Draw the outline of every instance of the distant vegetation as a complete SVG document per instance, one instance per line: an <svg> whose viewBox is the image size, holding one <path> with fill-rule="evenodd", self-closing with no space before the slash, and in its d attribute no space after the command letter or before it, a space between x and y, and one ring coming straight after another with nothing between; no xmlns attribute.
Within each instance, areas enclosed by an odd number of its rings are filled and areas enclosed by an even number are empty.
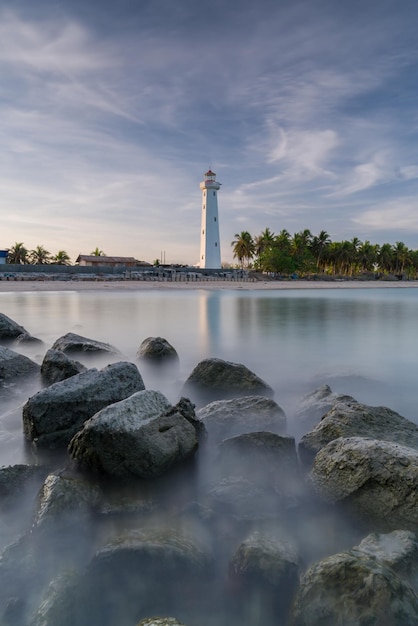
<svg viewBox="0 0 418 626"><path fill-rule="evenodd" d="M406 275L411 278L416 278L418 274L418 250L409 249L403 242L378 244L373 244L367 240L363 242L356 237L349 240L333 242L326 231L322 230L318 235L313 235L308 228L292 235L286 230L282 230L277 236L267 227L260 235L253 237L247 230L237 234L231 244L234 256L242 268L251 268L264 272L282 275L297 274L301 276L315 274L351 277L364 273Z"/></svg>
<svg viewBox="0 0 418 626"><path fill-rule="evenodd" d="M8 250L7 263L12 264L30 264L43 265L48 264L67 265L71 265L71 260L66 251L62 250L53 255L41 245L32 250L28 250L24 245L23 242L17 242Z"/></svg>

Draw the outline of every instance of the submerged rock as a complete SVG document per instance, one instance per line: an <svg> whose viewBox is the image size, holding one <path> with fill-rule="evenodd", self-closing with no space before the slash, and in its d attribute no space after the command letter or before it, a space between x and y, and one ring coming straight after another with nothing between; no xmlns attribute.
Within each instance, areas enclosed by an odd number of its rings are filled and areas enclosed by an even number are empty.
<svg viewBox="0 0 418 626"><path fill-rule="evenodd" d="M204 424L210 438L215 441L221 441L227 438L254 431L268 431L279 434L285 433L287 422L285 413L274 400L260 396L244 396L246 397L215 401L201 408L197 413L197 417Z"/></svg>
<svg viewBox="0 0 418 626"><path fill-rule="evenodd" d="M0 383L13 381L17 379L27 378L34 375L38 374L40 370L40 366L38 364L27 357L0 345Z"/></svg>
<svg viewBox="0 0 418 626"><path fill-rule="evenodd" d="M373 558L347 552L334 555L312 565L302 577L300 586L295 597L290 626L335 626L340 623L346 626L379 626L386 624L393 626L415 626L418 622L418 599L409 585L401 580L394 571Z"/></svg>
<svg viewBox="0 0 418 626"><path fill-rule="evenodd" d="M35 442L37 446L53 448L67 446L72 437L82 426L84 422L104 407L128 397L134 393L144 389L144 384L141 376L136 366L128 362L121 362L109 365L101 370L91 369L45 388L30 398L23 407L23 421L24 433L27 439Z"/></svg>
<svg viewBox="0 0 418 626"><path fill-rule="evenodd" d="M334 393L328 385L323 385L303 397L299 405L295 414L295 420L298 425L305 429L314 427L333 407L337 403L342 404L346 402L356 403L356 400L350 396L342 394Z"/></svg>
<svg viewBox="0 0 418 626"><path fill-rule="evenodd" d="M13 320L4 314L0 313L0 343L7 343L12 341L16 339L21 335L31 336L26 329L18 324Z"/></svg>
<svg viewBox="0 0 418 626"><path fill-rule="evenodd" d="M201 406L212 401L252 395L257 395L267 397L273 397L274 393L271 387L245 366L215 358L211 358L202 361L196 366L184 384L182 393Z"/></svg>
<svg viewBox="0 0 418 626"><path fill-rule="evenodd" d="M347 400L343 402L337 402L310 433L304 435L299 444L299 452L301 459L306 463L311 463L316 453L331 441L341 437L365 437L380 440L390 441L418 449L418 426L387 407L374 407L362 404L356 401Z"/></svg>
<svg viewBox="0 0 418 626"><path fill-rule="evenodd" d="M59 350L67 354L80 355L98 355L102 354L119 355L120 353L116 348L109 344L88 338L82 336L74 333L68 333L55 341L52 347L53 350Z"/></svg>
<svg viewBox="0 0 418 626"><path fill-rule="evenodd" d="M71 441L69 447L69 453L81 468L116 476L150 477L160 475L173 465L183 460L195 452L198 444L196 428L179 412L174 410L168 401L159 391L140 391L127 399L105 408L89 419Z"/></svg>
<svg viewBox="0 0 418 626"><path fill-rule="evenodd" d="M415 530L418 525L418 492L416 488L418 481L418 451L414 449L394 443L359 437L337 439L331 442L316 455L310 475L310 480L317 494L325 501L342 505L353 515L374 531L389 531L399 529Z"/></svg>
<svg viewBox="0 0 418 626"><path fill-rule="evenodd" d="M136 355L140 359L156 365L161 365L165 363L178 363L179 359L178 354L174 347L163 337L147 337L141 344Z"/></svg>
<svg viewBox="0 0 418 626"><path fill-rule="evenodd" d="M49 385L64 380L82 372L86 371L86 367L79 362L71 360L64 352L57 350L49 349L46 353L41 366L41 377L44 384Z"/></svg>

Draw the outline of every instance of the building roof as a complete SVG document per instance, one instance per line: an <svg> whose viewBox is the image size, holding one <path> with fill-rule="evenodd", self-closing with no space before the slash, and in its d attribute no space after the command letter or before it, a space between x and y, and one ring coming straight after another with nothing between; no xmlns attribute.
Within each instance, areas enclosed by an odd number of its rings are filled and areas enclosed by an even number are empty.
<svg viewBox="0 0 418 626"><path fill-rule="evenodd" d="M110 256L100 255L101 256L93 255L79 255L76 260L76 264L82 261L89 262L94 262L101 263L99 262L108 263L121 263L119 264L128 263L137 263L136 258L132 257Z"/></svg>

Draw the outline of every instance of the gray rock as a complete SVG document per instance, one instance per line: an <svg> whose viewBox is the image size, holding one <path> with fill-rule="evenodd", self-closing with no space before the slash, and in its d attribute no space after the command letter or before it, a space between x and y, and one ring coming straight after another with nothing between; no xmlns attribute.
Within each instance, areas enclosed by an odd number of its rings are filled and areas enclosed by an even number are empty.
<svg viewBox="0 0 418 626"><path fill-rule="evenodd" d="M48 468L44 466L18 464L16 465L0 468L0 499L3 511L6 503L11 503L15 500L24 495L35 486L39 488L48 473Z"/></svg>
<svg viewBox="0 0 418 626"><path fill-rule="evenodd" d="M147 361L154 364L158 364L179 362L178 354L175 349L165 338L159 337L148 337L141 343L136 356L141 360Z"/></svg>
<svg viewBox="0 0 418 626"><path fill-rule="evenodd" d="M134 364L125 361L109 365L101 370L91 369L45 388L30 398L23 407L23 421L24 433L27 439L35 442L36 446L53 448L66 446L77 431L82 427L83 423L97 412L108 405L126 398L136 392L144 389L143 380L137 368Z"/></svg>
<svg viewBox="0 0 418 626"><path fill-rule="evenodd" d="M374 407L347 400L342 403L336 403L311 432L304 435L299 444L299 452L301 460L309 465L317 453L331 441L340 437L365 437L380 440L390 441L418 449L418 426L389 408L383 407Z"/></svg>
<svg viewBox="0 0 418 626"><path fill-rule="evenodd" d="M223 477L233 476L244 479L261 488L271 488L276 494L280 495L283 505L287 508L295 504L296 500L300 498L304 491L296 450L295 441L292 437L284 437L270 432L252 432L224 440L218 447L218 456L216 462L217 469Z"/></svg>
<svg viewBox="0 0 418 626"><path fill-rule="evenodd" d="M417 536L413 532L405 530L396 530L388 534L377 533L373 533L364 538L359 545L353 548L352 552L375 558L384 565L391 568L403 579L410 583L416 594L418 589L418 545Z"/></svg>
<svg viewBox="0 0 418 626"><path fill-rule="evenodd" d="M195 452L198 444L196 430L179 412L173 412L170 403L159 391L141 391L122 401L114 404L100 411L84 424L83 429L75 435L69 446L70 455L82 468L117 476L153 477L163 473L174 464L183 460Z"/></svg>
<svg viewBox="0 0 418 626"><path fill-rule="evenodd" d="M19 325L13 320L4 314L0 314L0 343L6 343L14 340L21 335L24 334L29 336L29 334L24 327Z"/></svg>
<svg viewBox="0 0 418 626"><path fill-rule="evenodd" d="M113 539L97 551L87 568L84 585L88 602L85 608L86 624L103 624L107 626L118 624L135 624L139 615L170 614L175 600L176 608L181 613L201 607L209 590L213 574L212 559L204 548L191 537L182 535L175 531L129 530Z"/></svg>
<svg viewBox="0 0 418 626"><path fill-rule="evenodd" d="M68 477L62 476L58 474L51 474L46 477L38 495L36 510L33 525L36 528L54 528L57 524L64 521L66 525L83 524L93 511L98 507L100 500L100 492L98 488L78 478Z"/></svg>
<svg viewBox="0 0 418 626"><path fill-rule="evenodd" d="M218 442L224 439L245 433L257 431L268 431L279 434L285 433L287 424L285 413L274 400L260 396L246 396L246 397L215 401L201 408L197 413L197 418L203 422L210 438Z"/></svg>
<svg viewBox="0 0 418 626"><path fill-rule="evenodd" d="M355 404L356 400L350 396L332 392L331 388L327 385L323 385L303 397L296 411L294 419L305 431L309 428L313 428L328 412L336 403L350 402Z"/></svg>
<svg viewBox="0 0 418 626"><path fill-rule="evenodd" d="M107 355L119 355L120 353L116 348L109 344L84 337L74 333L68 333L61 337L54 342L52 349L59 350L68 354L83 356L104 354Z"/></svg>
<svg viewBox="0 0 418 626"><path fill-rule="evenodd" d="M79 362L71 360L63 351L50 349L45 354L41 367L41 377L44 384L48 385L65 380L86 370L86 367Z"/></svg>
<svg viewBox="0 0 418 626"><path fill-rule="evenodd" d="M210 358L200 362L194 369L184 384L182 393L186 396L191 398L199 407L213 401L251 395L258 395L266 397L273 397L274 393L271 387L245 366L215 358Z"/></svg>
<svg viewBox="0 0 418 626"><path fill-rule="evenodd" d="M339 624L346 626L380 626L384 625L397 626L415 626L418 622L418 599L409 585L401 580L394 571L385 566L376 559L347 552L331 556L311 566L301 579L301 583L294 600L290 626L335 626Z"/></svg>
<svg viewBox="0 0 418 626"><path fill-rule="evenodd" d="M17 337L15 343L15 345L36 345L40 346L44 344L44 342L40 339L28 334L29 333L23 333Z"/></svg>
<svg viewBox="0 0 418 626"><path fill-rule="evenodd" d="M399 529L415 530L418 525L418 493L416 487L418 483L418 451L408 447L389 442L357 437L335 439L331 442L316 455L310 475L310 480L316 492L323 501L343 504L346 509L374 531L384 532Z"/></svg>
<svg viewBox="0 0 418 626"><path fill-rule="evenodd" d="M57 576L50 582L45 591L41 602L31 619L29 626L70 626L78 626L85 623L83 619L84 607L80 582L81 577L79 572L66 570Z"/></svg>
<svg viewBox="0 0 418 626"><path fill-rule="evenodd" d="M287 542L265 534L255 531L239 545L230 562L230 574L236 577L268 584L279 588L283 586L287 587L287 593L291 593L295 588L300 573L301 565L300 558L295 547Z"/></svg>
<svg viewBox="0 0 418 626"><path fill-rule="evenodd" d="M27 357L0 345L0 383L5 382L13 381L17 379L26 378L38 374L40 370L40 366L36 363Z"/></svg>
<svg viewBox="0 0 418 626"><path fill-rule="evenodd" d="M202 497L202 503L208 511L212 511L220 519L230 518L235 522L255 522L280 519L286 508L286 504L274 490L271 486L261 486L245 478L234 476L228 476L209 486L206 492Z"/></svg>

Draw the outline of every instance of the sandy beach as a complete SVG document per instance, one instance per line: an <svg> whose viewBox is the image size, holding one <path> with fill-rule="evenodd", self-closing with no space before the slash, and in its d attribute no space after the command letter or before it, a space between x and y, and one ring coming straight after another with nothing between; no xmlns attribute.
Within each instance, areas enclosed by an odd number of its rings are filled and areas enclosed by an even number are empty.
<svg viewBox="0 0 418 626"><path fill-rule="evenodd" d="M122 281L38 281L40 280L8 281L1 280L0 285L0 292L60 291L83 291L96 290L107 291L124 290L128 291L147 290L197 289L212 290L275 290L326 289L368 289L391 288L418 288L418 281L337 281L306 281L302 280L288 281L257 281L253 282L247 281L240 282L228 281L187 281L177 282L120 280Z"/></svg>

